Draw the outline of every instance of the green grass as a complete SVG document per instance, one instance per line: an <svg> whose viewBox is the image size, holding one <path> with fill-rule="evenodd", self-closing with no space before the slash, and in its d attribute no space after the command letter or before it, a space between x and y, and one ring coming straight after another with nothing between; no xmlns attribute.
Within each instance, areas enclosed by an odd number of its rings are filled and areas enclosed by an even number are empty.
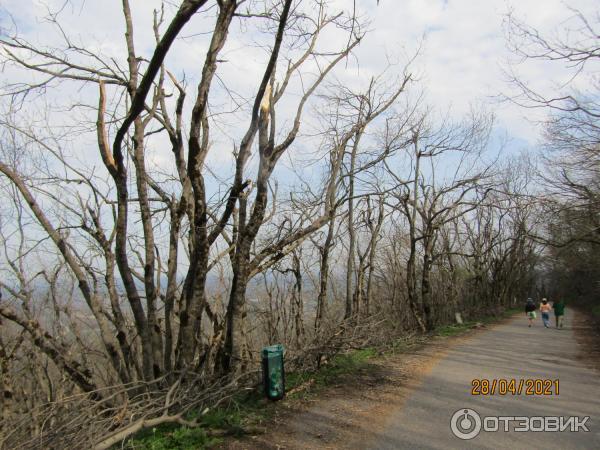
<svg viewBox="0 0 600 450"><path fill-rule="evenodd" d="M465 322L462 324L454 324L442 326L436 329L435 335L446 337L454 336L462 333L471 328L477 322Z"/></svg>
<svg viewBox="0 0 600 450"><path fill-rule="evenodd" d="M129 449L158 450L170 450L174 449L191 450L210 448L218 443L218 439L208 437L206 431L200 428L189 428L174 424L169 424L150 429L143 430L134 437L128 440L124 448ZM122 448L118 445L113 448Z"/></svg>
<svg viewBox="0 0 600 450"><path fill-rule="evenodd" d="M478 323L486 324L490 324L511 316L521 311L521 308L512 308L504 311L500 316L494 315L485 316L475 321L467 321L462 324L452 324L441 326L436 329L435 334L439 336L446 337L457 335L462 333L471 328Z"/></svg>
<svg viewBox="0 0 600 450"><path fill-rule="evenodd" d="M514 307L516 308L511 308L504 311L503 314L504 317L509 317L514 315L518 313L523 313L523 308L519 307Z"/></svg>
<svg viewBox="0 0 600 450"><path fill-rule="evenodd" d="M229 435L243 435L245 425L259 423L269 418L273 410L260 393L248 391L234 396L226 405L212 409L201 415L199 411L194 411L186 416L187 420L198 420L200 426L196 428L191 428L175 424L165 424L152 429L143 430L138 433L128 440L124 448L129 449L152 450L172 450L179 449L192 450L209 449L218 444L222 439L209 436L206 430L224 430ZM114 449L121 448L118 444Z"/></svg>
<svg viewBox="0 0 600 450"><path fill-rule="evenodd" d="M343 382L344 377L359 373L360 371L368 369L372 363L372 359L379 354L375 348L366 348L336 355L330 362L324 365L317 372L295 372L286 374L286 390L291 391L295 388L303 385L304 388L291 394L286 395L287 398L295 399L298 398L309 398L328 386L335 385Z"/></svg>
<svg viewBox="0 0 600 450"><path fill-rule="evenodd" d="M371 359L378 355L377 351L373 348L367 348L359 350L355 350L347 353L336 355L329 364L325 365L320 370L313 374L315 380L315 384L319 386L326 386L336 384L341 377L352 374L369 367Z"/></svg>
<svg viewBox="0 0 600 450"><path fill-rule="evenodd" d="M592 306L591 312L592 316L596 318L600 318L600 305L598 305L593 307Z"/></svg>

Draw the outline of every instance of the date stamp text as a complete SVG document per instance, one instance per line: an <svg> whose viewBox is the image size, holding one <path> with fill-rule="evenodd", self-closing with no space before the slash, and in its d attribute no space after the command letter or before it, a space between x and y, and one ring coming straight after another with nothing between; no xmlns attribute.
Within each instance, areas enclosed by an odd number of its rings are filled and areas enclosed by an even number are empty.
<svg viewBox="0 0 600 450"><path fill-rule="evenodd" d="M496 395L511 395L544 396L559 395L559 379L473 379L471 385L471 395L478 395L489 396Z"/></svg>

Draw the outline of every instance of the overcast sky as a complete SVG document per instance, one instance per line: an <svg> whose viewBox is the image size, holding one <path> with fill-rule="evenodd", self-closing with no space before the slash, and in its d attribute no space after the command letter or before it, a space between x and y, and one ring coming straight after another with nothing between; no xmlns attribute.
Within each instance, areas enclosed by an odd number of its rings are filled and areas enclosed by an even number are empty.
<svg viewBox="0 0 600 450"><path fill-rule="evenodd" d="M369 33L356 52L360 66L347 66L348 77L366 78L381 71L389 58L394 61L411 56L421 44L423 49L412 70L420 76L419 88L425 91L429 102L441 111L452 107L453 114L460 115L472 104L486 104L497 116L497 134L504 133L512 139L512 147L534 147L539 139L540 128L532 123L543 117L544 111L524 110L511 104L497 102L494 97L510 91L503 72L515 58L507 49L503 24L506 13L512 9L516 16L544 33L551 33L573 14L561 0L523 0L518 2L506 0L380 0L356 0L359 14L370 21ZM60 17L65 29L88 47L124 60L123 24L119 0L71 0ZM1 0L2 28L12 28L8 14L16 21L20 34L35 42L51 43L57 40L57 33L41 21L49 4L51 9L63 4L65 0ZM247 44L259 40L259 36L247 36L239 32L230 37L223 54L230 70L223 72L224 79L243 91L246 83L250 93L255 87L257 77L249 75L262 73L264 52ZM205 41L201 39L186 39L177 43L168 61L174 72L185 75L192 82L198 75L200 65L198 55L204 54ZM161 4L158 0L133 0L137 50L146 56L150 55L153 48L151 24L153 8ZM518 71L537 88L544 90L569 76L557 66L534 61L517 67ZM589 0L570 0L568 4L585 12L594 11L597 2ZM184 29L183 36L192 35L203 18L196 18ZM332 0L333 8L352 8L353 2L349 0ZM21 77L20 73L7 71L4 78Z"/></svg>
<svg viewBox="0 0 600 450"><path fill-rule="evenodd" d="M367 57L400 46L411 46L421 36L425 36L423 52L417 63L423 74L423 83L429 94L429 100L439 105L451 105L456 112L464 111L471 102L489 102L498 119L497 125L515 139L524 140L523 144L535 145L539 134L539 129L531 125L527 118L535 120L543 117L544 111L525 111L513 105L497 103L491 99L501 93L509 93L510 88L503 73L516 58L508 51L503 23L508 12L512 10L519 19L548 35L553 35L556 29L567 24L565 20L573 15L565 2L558 0L523 0L519 1L497 0L417 0L381 1L378 7L373 6L375 1L361 0L361 7L371 15L373 32L362 49ZM559 66L536 61L531 61L515 67L523 77L540 90L550 89L570 75ZM569 0L568 5L589 13L597 10L597 1L574 1Z"/></svg>

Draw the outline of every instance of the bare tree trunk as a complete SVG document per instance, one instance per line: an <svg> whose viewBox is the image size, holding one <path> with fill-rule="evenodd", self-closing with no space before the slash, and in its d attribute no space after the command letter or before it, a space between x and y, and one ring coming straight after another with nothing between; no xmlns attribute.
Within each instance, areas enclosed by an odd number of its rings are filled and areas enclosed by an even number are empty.
<svg viewBox="0 0 600 450"><path fill-rule="evenodd" d="M358 256L358 266L356 269L356 285L354 290L353 303L353 311L355 311L354 315L358 318L363 313L362 306L364 302L365 292L365 281L366 271L368 270L367 263L367 256L368 250L367 248L363 254L358 248L357 252Z"/></svg>
<svg viewBox="0 0 600 450"><path fill-rule="evenodd" d="M177 285L178 249L180 227L183 211L179 209L181 205L177 206L171 203L170 208L171 225L169 232L169 253L167 265L167 285L164 302L165 308L164 316L165 320L165 329L164 360L163 365L165 372L170 373L173 367L173 314Z"/></svg>
<svg viewBox="0 0 600 450"><path fill-rule="evenodd" d="M428 331L430 331L434 328L433 307L432 303L431 282L430 278L431 274L432 260L433 262L432 252L433 238L429 233L431 231L426 231L423 241L423 257L421 283L421 298L425 323Z"/></svg>
<svg viewBox="0 0 600 450"><path fill-rule="evenodd" d="M333 246L333 239L335 227L335 216L333 212L328 222L328 226L326 238L323 246L319 249L321 254L319 284L319 291L317 299L317 305L314 328L317 333L321 326L324 317L328 290L329 268L329 258L331 249Z"/></svg>
<svg viewBox="0 0 600 450"><path fill-rule="evenodd" d="M197 348L197 337L200 331L201 321L206 302L205 288L208 266L210 246L212 242L207 230L208 218L205 185L202 171L209 148L209 124L207 116L208 96L217 67L217 60L227 38L230 24L238 5L235 1L219 2L219 12L216 22L198 86L196 101L193 108L190 124L188 171L193 191L194 204L193 225L190 230L190 239L193 243L192 259L184 287L184 294L183 310L180 314L180 327L177 348L177 369L192 364ZM218 225L212 233L220 233ZM232 189L231 195L235 195L235 189Z"/></svg>
<svg viewBox="0 0 600 450"><path fill-rule="evenodd" d="M144 238L145 259L144 264L144 283L146 298L146 305L148 324L151 341L153 368L153 376L157 378L162 374L163 352L162 332L158 324L156 302L157 296L154 278L156 270L155 263L155 244L150 205L148 200L147 177L145 166L144 149L144 126L139 116L134 122L134 163L136 171L136 181Z"/></svg>
<svg viewBox="0 0 600 450"><path fill-rule="evenodd" d="M304 337L304 322L303 324L304 311L302 294L302 290L301 253L299 250L299 254L295 252L293 254L293 271L295 279L295 286L294 293L292 300L295 304L295 315L294 319L295 331L295 344L296 348L300 348Z"/></svg>
<svg viewBox="0 0 600 450"><path fill-rule="evenodd" d="M363 131L358 129L355 135L350 157L350 165L348 177L349 178L348 195L348 216L347 220L348 234L348 252L346 274L346 300L344 318L347 319L353 315L357 315L359 312L357 309L353 310L353 279L355 276L354 270L355 266L355 242L356 238L354 224L354 189L356 165L356 160L360 139Z"/></svg>
<svg viewBox="0 0 600 450"><path fill-rule="evenodd" d="M416 230L416 224L419 180L420 174L420 168L421 154L418 148L418 134L416 131L413 137L414 152L416 160L415 163L415 176L413 184L412 201L412 208L409 214L407 209L407 214L409 218L409 227L410 251L407 263L407 275L406 279L407 287L408 301L414 317L418 325L423 332L426 332L427 327L423 318L421 304L417 297L416 260L416 245L417 241Z"/></svg>
<svg viewBox="0 0 600 450"><path fill-rule="evenodd" d="M370 248L369 252L368 267L368 275L366 283L365 306L365 313L368 317L370 314L370 309L372 302L372 285L373 275L375 268L376 251L379 240L379 236L384 220L385 209L383 196L381 196L379 202L378 215L376 224L374 229L370 223L371 233Z"/></svg>
<svg viewBox="0 0 600 450"><path fill-rule="evenodd" d="M354 272L355 248L354 211L354 177L356 150L357 146L355 144L351 153L350 173L349 178L348 197L348 215L347 219L348 239L348 253L346 267L346 297L344 317L346 320L358 311L353 311L353 284Z"/></svg>
<svg viewBox="0 0 600 450"><path fill-rule="evenodd" d="M243 347L243 309L245 302L245 297L250 270L250 248L258 230L266 209L267 191L265 173L260 177L263 181L257 188L257 193L252 214L248 223L244 224L246 220L245 213L245 205L240 205L240 220L237 244L233 267L233 277L226 317L226 335L222 362L222 366L225 372L235 372L240 371L243 363L242 353Z"/></svg>

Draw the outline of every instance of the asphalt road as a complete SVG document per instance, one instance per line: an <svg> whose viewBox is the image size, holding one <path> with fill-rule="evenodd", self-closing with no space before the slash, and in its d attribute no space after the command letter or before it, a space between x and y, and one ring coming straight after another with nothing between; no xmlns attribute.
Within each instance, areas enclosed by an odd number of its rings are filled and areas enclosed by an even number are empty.
<svg viewBox="0 0 600 450"><path fill-rule="evenodd" d="M373 449L542 449L600 449L600 374L580 361L582 351L577 342L572 328L571 311L567 311L564 330L544 329L539 316L533 328L528 328L524 314L502 324L480 333L460 344L438 362L398 410L391 415L383 433L379 434L371 445ZM471 394L473 379L526 379L559 379L559 395L508 395L475 396ZM523 429L530 425L535 429L540 428L542 419L525 420L495 419L491 416L515 417L572 416L589 417L585 425L590 431L528 431L516 431L515 427ZM473 410L480 415L482 429L472 440L461 440L451 432L450 421L455 412L465 408ZM469 414L469 419L459 431L467 433L476 429L476 420L474 414ZM485 425L492 430L496 422L500 431L484 431ZM552 428L555 419L546 419ZM505 423L509 424L509 431L504 431Z"/></svg>

